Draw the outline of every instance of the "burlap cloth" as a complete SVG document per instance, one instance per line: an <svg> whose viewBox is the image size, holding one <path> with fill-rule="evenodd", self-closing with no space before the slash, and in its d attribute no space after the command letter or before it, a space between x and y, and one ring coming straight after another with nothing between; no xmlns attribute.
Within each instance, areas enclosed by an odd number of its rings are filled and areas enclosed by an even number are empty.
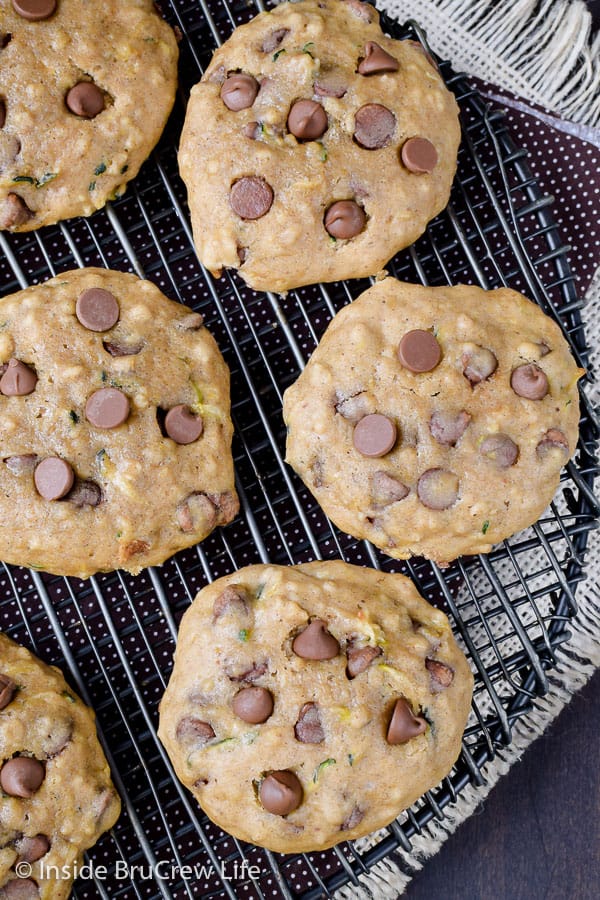
<svg viewBox="0 0 600 900"><path fill-rule="evenodd" d="M376 5L401 21L413 18L425 28L430 45L443 58L450 59L455 69L477 76L479 89L497 105L505 107L516 141L530 150L530 165L543 190L556 196L553 214L571 246L571 264L586 305L584 311L592 371L597 370L600 353L600 242L596 229L600 216L600 34L591 37L591 17L582 0L502 0L498 3L479 0L384 0ZM572 638L557 651L558 664L549 674L550 688L546 696L535 701L531 712L519 719L513 730L513 742L486 767L486 787L467 787L446 811L444 822L433 821L414 841L410 855L399 849L360 878L361 886L350 886L336 892L336 897L351 900L395 898L402 894L414 873L437 851L445 840L478 806L503 774L519 759L530 743L539 737L600 664L600 538L598 532L591 532L587 553L587 579L577 588L578 613L570 626ZM547 145L575 162L558 168ZM591 384L588 392L597 406L600 395L598 385Z"/></svg>

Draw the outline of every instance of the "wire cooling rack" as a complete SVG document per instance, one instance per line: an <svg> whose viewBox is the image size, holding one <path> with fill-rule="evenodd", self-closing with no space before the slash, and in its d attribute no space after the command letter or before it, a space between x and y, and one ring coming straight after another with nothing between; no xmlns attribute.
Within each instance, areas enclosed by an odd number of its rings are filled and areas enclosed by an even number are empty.
<svg viewBox="0 0 600 900"><path fill-rule="evenodd" d="M202 269L194 255L183 186L177 174L176 151L186 97L217 45L263 4L172 0L162 5L166 18L181 31L181 95L160 145L124 197L87 220L74 220L27 235L0 235L0 284L3 295L76 266L99 265L133 271L154 281L169 295L200 311L231 367L235 462L242 510L236 521L160 567L133 577L119 571L83 582L5 566L0 572L0 628L60 667L97 714L99 731L125 806L120 820L90 853L91 870L75 884L78 898L328 898L337 887L350 884L398 846L410 851L412 838L433 818L439 818L468 783L480 784L497 748L510 743L512 725L547 688L547 676L576 609L575 592L583 574L587 538L598 511L593 485L598 424L583 393L579 450L564 472L559 494L539 523L496 548L488 557L463 558L443 571L425 560L397 563L335 529L283 461L285 436L281 415L281 394L299 373L333 314L369 285L366 281L302 288L283 299L250 291L234 273L215 281ZM474 702L459 761L444 782L378 835L322 853L283 857L240 843L213 826L177 781L156 735L157 708L170 671L178 621L199 588L211 580L252 562L294 563L330 556L409 574L426 597L446 609L476 674ZM526 152L514 146L499 111L488 108L464 78L442 61L440 70L461 105L463 140L451 203L414 246L396 257L390 270L401 279L433 285L466 281L488 288L507 285L523 291L559 322L580 365L588 362L579 302L564 247L550 213L551 200L542 195L527 166ZM400 26L384 18L385 28L396 37L425 40L417 25Z"/></svg>

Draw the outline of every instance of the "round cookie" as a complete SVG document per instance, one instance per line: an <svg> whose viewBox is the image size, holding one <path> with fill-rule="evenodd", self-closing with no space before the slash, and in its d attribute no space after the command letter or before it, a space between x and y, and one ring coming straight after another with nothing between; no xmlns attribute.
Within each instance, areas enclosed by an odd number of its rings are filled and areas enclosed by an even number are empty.
<svg viewBox="0 0 600 900"><path fill-rule="evenodd" d="M283 412L288 429L287 458L330 518L347 533L367 539L395 558L421 555L444 564L462 554L487 553L494 544L537 521L558 488L560 470L574 452L578 437L578 370L559 327L535 305L514 291L503 289L488 292L473 286L425 288L387 278L373 286L335 316L301 376L285 393Z"/></svg>
<svg viewBox="0 0 600 900"><path fill-rule="evenodd" d="M304 284L376 274L397 251L417 240L428 222L446 206L454 174L460 135L457 104L428 57L416 42L391 40L382 33L375 8L358 0L302 0L281 4L237 28L227 42L217 50L200 83L191 92L180 146L179 165L188 193L196 247L202 263L217 276L224 267L234 267L254 289L281 291Z"/></svg>
<svg viewBox="0 0 600 900"><path fill-rule="evenodd" d="M27 650L0 634L0 785L2 793L0 803L0 899L63 900L70 895L73 878L66 875L81 866L83 851L94 845L103 832L111 828L120 814L120 800L111 782L110 771L97 737L94 714L69 687L58 669L45 665Z"/></svg>
<svg viewBox="0 0 600 900"><path fill-rule="evenodd" d="M136 176L140 167L160 137L173 104L177 80L177 43L172 30L157 13L152 0L104 0L100 4L73 0L0 0L0 230L27 231L77 215L88 215L124 192L126 183Z"/></svg>
<svg viewBox="0 0 600 900"><path fill-rule="evenodd" d="M166 298L156 286L133 275L101 269L84 269L69 272L0 300L0 408L2 419L0 446L0 558L6 562L38 568L58 574L86 577L96 572L120 568L136 573L205 538L215 526L228 523L238 511L231 452L232 426L229 415L229 371L201 316Z"/></svg>
<svg viewBox="0 0 600 900"><path fill-rule="evenodd" d="M465 657L456 645L446 616L423 600L409 579L333 560L294 566L254 565L213 583L200 592L182 620L171 679L161 704L159 733L178 775L213 821L237 837L280 852L318 851L343 840L357 838L385 825L447 774L459 754L474 681Z"/></svg>

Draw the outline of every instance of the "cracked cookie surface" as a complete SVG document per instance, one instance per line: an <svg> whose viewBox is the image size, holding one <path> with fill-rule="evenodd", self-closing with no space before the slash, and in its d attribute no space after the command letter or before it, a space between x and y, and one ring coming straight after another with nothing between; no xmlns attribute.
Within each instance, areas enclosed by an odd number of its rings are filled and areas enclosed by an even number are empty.
<svg viewBox="0 0 600 900"><path fill-rule="evenodd" d="M467 661L455 642L446 616L422 599L408 578L334 561L288 566L250 565L202 589L184 616L179 633L173 673L161 704L159 734L183 783L190 789L209 817L235 836L283 853L323 849L342 840L358 838L386 824L446 775L457 758L470 703L473 680Z"/></svg>
<svg viewBox="0 0 600 900"><path fill-rule="evenodd" d="M330 518L347 533L367 539L395 558L423 555L443 564L463 554L488 552L494 544L537 521L558 488L561 469L576 450L579 413L577 380L582 375L557 324L523 296L506 288L488 292L473 286L425 288L386 278L336 314L301 376L285 393L283 411L288 430L287 458Z"/></svg>
<svg viewBox="0 0 600 900"><path fill-rule="evenodd" d="M0 558L7 562L80 577L121 567L135 573L205 538L216 526L228 523L238 511L231 452L232 425L229 414L229 370L199 314L166 298L155 285L130 274L102 269L82 269L63 273L51 280L0 300L0 409L3 417L0 445Z"/></svg>

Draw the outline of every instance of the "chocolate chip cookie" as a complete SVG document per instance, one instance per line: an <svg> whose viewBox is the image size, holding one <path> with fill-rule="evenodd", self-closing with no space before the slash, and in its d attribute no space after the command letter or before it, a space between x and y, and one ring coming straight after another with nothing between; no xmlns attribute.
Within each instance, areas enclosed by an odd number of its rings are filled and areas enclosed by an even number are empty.
<svg viewBox="0 0 600 900"><path fill-rule="evenodd" d="M27 650L0 634L0 899L5 900L62 900L70 895L73 878L68 876L82 860L83 851L95 844L103 832L112 827L120 813L120 801L111 781L109 768L96 735L94 714L69 687L58 669L45 665Z"/></svg>
<svg viewBox="0 0 600 900"><path fill-rule="evenodd" d="M324 849L340 841L360 837L386 824L446 775L458 756L470 702L473 681L467 661L455 642L446 616L421 598L409 578L329 560L290 567L261 565L247 567L202 589L182 620L172 675L160 708L159 734L183 783L191 790L208 816L231 834L281 853Z"/></svg>
<svg viewBox="0 0 600 900"><path fill-rule="evenodd" d="M536 306L515 291L504 289L487 292L472 286L424 288L388 278L376 284L335 316L303 373L284 395L284 417L288 427L287 459L334 522L349 534L367 539L395 558L422 555L443 564L462 554L488 552L494 544L537 521L558 488L560 471L576 449L579 415L577 382L583 373L575 363L559 327Z"/></svg>
<svg viewBox="0 0 600 900"><path fill-rule="evenodd" d="M38 568L58 574L86 577L96 572L120 568L136 573L205 538L217 526L231 521L238 509L231 452L232 426L229 415L229 371L200 314L167 299L152 283L128 274L101 269L85 269L63 273L52 280L0 300L0 406L2 417L0 444L0 558L6 562Z"/></svg>
<svg viewBox="0 0 600 900"><path fill-rule="evenodd" d="M457 105L430 59L415 42L391 40L382 33L375 8L358 0L304 0L281 4L240 27L215 54L200 83L192 90L180 147L180 171L187 186L195 241L200 259L216 276L225 267L236 268L253 289L281 291L307 283L373 275L399 250L416 240L428 222L446 206L455 170L460 133Z"/></svg>
<svg viewBox="0 0 600 900"><path fill-rule="evenodd" d="M0 0L0 229L27 231L77 215L88 215L124 192L126 183L137 175L139 168L157 142L172 108L177 80L177 45L173 31L157 14L153 0L104 0L94 3L77 0Z"/></svg>

